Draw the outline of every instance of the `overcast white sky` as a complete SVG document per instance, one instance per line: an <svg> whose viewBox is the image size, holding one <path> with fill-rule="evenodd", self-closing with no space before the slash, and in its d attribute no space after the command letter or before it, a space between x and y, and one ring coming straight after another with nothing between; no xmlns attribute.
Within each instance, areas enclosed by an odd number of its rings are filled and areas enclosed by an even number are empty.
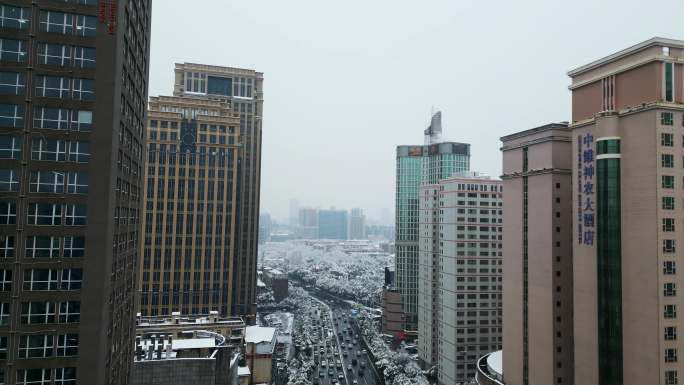
<svg viewBox="0 0 684 385"><path fill-rule="evenodd" d="M291 197L299 200L301 205L345 208L362 207L374 218L382 207L394 207L395 146L401 144L421 144L432 106L443 111L445 139L471 143L471 169L499 176L501 168L500 136L546 123L569 120L570 102L568 70L655 36L684 39L684 2L680 0L557 0L419 0L230 0L158 0L153 3L150 95L171 94L174 62L191 62L249 68L265 72L261 209L280 219L287 219Z"/></svg>

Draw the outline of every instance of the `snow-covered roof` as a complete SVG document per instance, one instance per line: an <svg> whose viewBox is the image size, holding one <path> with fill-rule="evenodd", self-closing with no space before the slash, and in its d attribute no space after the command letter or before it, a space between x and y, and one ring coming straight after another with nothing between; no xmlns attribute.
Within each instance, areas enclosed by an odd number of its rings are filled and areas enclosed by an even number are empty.
<svg viewBox="0 0 684 385"><path fill-rule="evenodd" d="M276 329L271 327L251 326L246 327L245 342L248 343L272 342L275 335Z"/></svg>
<svg viewBox="0 0 684 385"><path fill-rule="evenodd" d="M248 366L238 366L238 376L247 376L251 374L250 370Z"/></svg>
<svg viewBox="0 0 684 385"><path fill-rule="evenodd" d="M172 349L175 350L193 349L202 348L212 348L216 346L216 342L214 338L192 338L190 339L178 339L172 341Z"/></svg>
<svg viewBox="0 0 684 385"><path fill-rule="evenodd" d="M266 287L265 283L259 278L258 277L257 283L257 287Z"/></svg>
<svg viewBox="0 0 684 385"><path fill-rule="evenodd" d="M502 350L491 353L487 359L487 365L489 370L496 373L500 376L503 374L502 363Z"/></svg>

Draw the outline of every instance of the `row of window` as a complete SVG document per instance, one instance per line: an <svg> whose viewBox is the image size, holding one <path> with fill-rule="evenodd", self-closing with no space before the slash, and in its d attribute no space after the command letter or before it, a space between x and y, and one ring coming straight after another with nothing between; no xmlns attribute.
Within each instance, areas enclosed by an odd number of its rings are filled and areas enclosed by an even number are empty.
<svg viewBox="0 0 684 385"><path fill-rule="evenodd" d="M62 237L42 235L28 235L25 240L25 258L83 258L85 250L85 238L82 236L66 236ZM0 258L15 258L15 236L0 236Z"/></svg>
<svg viewBox="0 0 684 385"><path fill-rule="evenodd" d="M37 50L37 64L65 67L84 68L94 68L96 64L96 52L95 48L53 43L38 43ZM0 39L0 60L4 61L21 62L25 62L28 56L27 47L27 42L23 40L9 39Z"/></svg>
<svg viewBox="0 0 684 385"><path fill-rule="evenodd" d="M30 325L37 324L53 324L58 323L62 324L71 323L80 323L80 301L63 301L59 302L43 301L21 302L21 309L20 320L22 324ZM10 303L0 303L0 326L5 326L9 325L10 315Z"/></svg>
<svg viewBox="0 0 684 385"><path fill-rule="evenodd" d="M223 125L206 124L202 123L203 124L199 124L199 130L200 132L223 133L231 133L231 134L235 132L235 128L231 126L230 127ZM174 121L166 121L150 120L149 124L151 129L161 128L164 129L170 128L171 129L178 129L178 122Z"/></svg>
<svg viewBox="0 0 684 385"><path fill-rule="evenodd" d="M92 111L82 110L73 110L61 108L43 107L35 107L33 124L35 128L78 131L92 131ZM24 106L13 104L0 104L0 127L24 128Z"/></svg>
<svg viewBox="0 0 684 385"><path fill-rule="evenodd" d="M89 185L89 173L81 172L36 171L31 171L30 178L29 191L33 193L52 193L61 194L66 192L68 194L87 194ZM19 191L20 178L17 171L12 169L0 169L0 192L15 192Z"/></svg>
<svg viewBox="0 0 684 385"><path fill-rule="evenodd" d="M674 114L671 112L661 112L661 124L664 125L669 126L673 126L674 124ZM682 126L684 126L684 115L682 115Z"/></svg>
<svg viewBox="0 0 684 385"><path fill-rule="evenodd" d="M83 204L68 204L46 203L28 203L27 225L50 226L58 226L63 224L66 226L82 226L86 225L87 206ZM15 225L17 212L16 202L0 201L0 225Z"/></svg>
<svg viewBox="0 0 684 385"><path fill-rule="evenodd" d="M22 290L29 291L46 291L69 290L81 290L83 272L81 268L67 268L63 269L24 269ZM13 270L9 269L0 269L0 291L12 291L12 280Z"/></svg>
<svg viewBox="0 0 684 385"><path fill-rule="evenodd" d="M89 101L95 99L94 83L93 79L74 78L57 76L37 75L35 78L35 96L54 98L80 100ZM26 78L24 73L20 72L0 72L0 95L13 95L18 96L25 95L26 87Z"/></svg>
<svg viewBox="0 0 684 385"><path fill-rule="evenodd" d="M70 334L48 335L40 334L19 336L18 354L18 358L44 358L56 356L57 357L72 357L78 355L79 339L78 334ZM0 337L0 359L6 359L8 347L7 342L8 337Z"/></svg>
<svg viewBox="0 0 684 385"><path fill-rule="evenodd" d="M67 367L65 368L53 368L23 369L17 370L17 380L16 385L76 385L76 367Z"/></svg>
<svg viewBox="0 0 684 385"><path fill-rule="evenodd" d="M43 32L90 37L96 36L97 26L97 18L93 16L82 15L76 14L52 11L41 11L39 15L39 30ZM30 24L31 9L2 4L0 7L0 27L19 29L28 29ZM88 0L88 2L96 2L96 0Z"/></svg>

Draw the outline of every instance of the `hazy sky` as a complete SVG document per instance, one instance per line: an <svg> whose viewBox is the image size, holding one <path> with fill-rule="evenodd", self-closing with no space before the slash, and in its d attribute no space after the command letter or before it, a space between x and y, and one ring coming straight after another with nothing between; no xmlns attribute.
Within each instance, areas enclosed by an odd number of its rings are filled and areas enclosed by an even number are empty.
<svg viewBox="0 0 684 385"><path fill-rule="evenodd" d="M297 198L302 206L364 207L372 217L379 215L379 208L394 206L395 146L401 144L420 144L433 107L442 111L445 139L471 143L471 169L498 176L501 169L500 136L551 122L569 120L570 107L568 70L655 36L684 39L684 27L679 19L684 12L682 0L577 0L501 1L463 0L349 0L339 1L317 0L155 0L153 6L150 95L171 94L174 62L191 62L249 68L264 72L264 107L261 209L280 219L288 216L290 198Z"/></svg>

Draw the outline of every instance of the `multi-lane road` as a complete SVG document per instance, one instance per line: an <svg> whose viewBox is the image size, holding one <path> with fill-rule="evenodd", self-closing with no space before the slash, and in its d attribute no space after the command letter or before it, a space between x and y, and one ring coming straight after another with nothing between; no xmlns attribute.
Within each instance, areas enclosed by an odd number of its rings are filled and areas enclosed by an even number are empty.
<svg viewBox="0 0 684 385"><path fill-rule="evenodd" d="M351 324L349 310L344 308L333 302L327 302L320 301L328 312L321 312L317 315L320 335L327 337L321 339L319 344L315 348L314 359L317 365L312 375L312 384L331 385L376 385L375 377L368 357L363 348L357 332Z"/></svg>

